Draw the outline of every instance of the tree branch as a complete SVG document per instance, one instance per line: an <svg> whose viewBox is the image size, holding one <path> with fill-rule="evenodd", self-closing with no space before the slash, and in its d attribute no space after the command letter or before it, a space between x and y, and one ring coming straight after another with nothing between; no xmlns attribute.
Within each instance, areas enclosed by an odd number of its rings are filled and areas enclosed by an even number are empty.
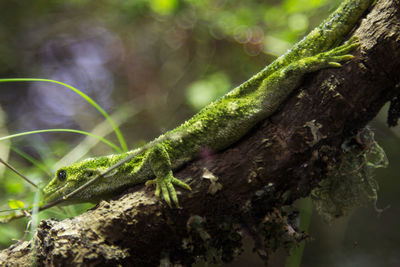
<svg viewBox="0 0 400 267"><path fill-rule="evenodd" d="M156 266L161 260L190 265L199 254L211 260L216 254L229 261L241 247L240 238L244 231L254 236L256 245L265 242L256 232L260 223L273 217L270 212L278 214L283 205L290 205L295 200L308 194L328 172L328 163L340 160L341 146L345 140L354 135L370 121L387 101L400 94L400 40L399 1L388 1L379 1L354 34L360 37L361 49L355 51L355 59L338 69L326 69L306 77L302 87L290 96L278 112L256 127L242 140L223 152L207 156L189 164L175 174L179 178L191 177L185 180L194 190L190 193L182 190L179 197L183 209L172 209L155 198L152 190L147 190L141 185L134 188L130 192L114 200L100 202L95 208L77 217L60 221L42 220L38 229L35 248L31 254L32 241L20 242L0 252L0 263L9 262L24 265L35 259L39 265L71 266L100 264L113 266L118 264L134 266ZM217 182L212 177L218 177Z"/></svg>

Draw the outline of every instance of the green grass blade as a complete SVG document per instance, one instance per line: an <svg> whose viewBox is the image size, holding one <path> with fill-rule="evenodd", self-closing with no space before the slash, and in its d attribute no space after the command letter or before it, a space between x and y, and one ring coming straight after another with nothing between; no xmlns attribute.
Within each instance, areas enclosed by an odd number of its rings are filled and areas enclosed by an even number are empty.
<svg viewBox="0 0 400 267"><path fill-rule="evenodd" d="M51 175L46 166L37 160L35 159L31 156L15 147L11 146L10 148L11 150L19 155L31 163L36 167L44 172L50 177L51 177Z"/></svg>
<svg viewBox="0 0 400 267"><path fill-rule="evenodd" d="M109 122L112 126L119 141L121 146L122 151L127 151L127 146L122 134L119 128L111 118L105 111L105 110L98 105L94 100L87 95L82 92L74 87L65 83L54 80L49 79L33 78L7 78L3 79L0 79L0 83L3 82L44 82L55 83L66 87L79 95L100 112Z"/></svg>
<svg viewBox="0 0 400 267"><path fill-rule="evenodd" d="M81 134L90 136L98 139L102 142L108 145L118 152L119 153L121 153L121 149L113 143L104 138L101 137L93 134L89 132L79 130L71 129L41 129L43 130L38 130L23 132L15 134L2 137L0 137L0 141L1 141L27 135L40 133L57 132L68 132Z"/></svg>

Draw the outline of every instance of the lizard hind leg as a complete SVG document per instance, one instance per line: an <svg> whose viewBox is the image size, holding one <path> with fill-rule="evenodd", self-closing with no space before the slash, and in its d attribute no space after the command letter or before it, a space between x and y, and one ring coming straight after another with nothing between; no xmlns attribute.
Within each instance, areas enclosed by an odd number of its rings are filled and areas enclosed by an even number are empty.
<svg viewBox="0 0 400 267"><path fill-rule="evenodd" d="M156 185L155 193L156 197L161 197L171 208L172 203L179 207L178 199L174 185L181 187L185 189L191 190L189 185L174 177L172 172L170 159L168 153L162 144L156 144L149 153L149 160L150 166L156 178L146 182L146 186L154 184Z"/></svg>

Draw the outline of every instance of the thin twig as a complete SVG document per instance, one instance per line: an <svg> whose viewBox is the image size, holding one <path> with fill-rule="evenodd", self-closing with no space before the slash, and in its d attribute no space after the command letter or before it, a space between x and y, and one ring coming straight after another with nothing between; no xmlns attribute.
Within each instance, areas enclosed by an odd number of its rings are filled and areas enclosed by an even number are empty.
<svg viewBox="0 0 400 267"><path fill-rule="evenodd" d="M25 176L21 173L8 163L6 162L1 158L0 157L0 162L2 163L11 170L22 178L27 182L29 183L36 188L38 188L38 186L31 181Z"/></svg>

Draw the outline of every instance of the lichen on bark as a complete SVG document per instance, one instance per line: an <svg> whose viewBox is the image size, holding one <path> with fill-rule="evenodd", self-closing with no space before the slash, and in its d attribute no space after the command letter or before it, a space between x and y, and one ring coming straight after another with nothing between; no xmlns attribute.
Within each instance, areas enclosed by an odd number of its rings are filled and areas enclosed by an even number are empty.
<svg viewBox="0 0 400 267"><path fill-rule="evenodd" d="M325 179L321 181L318 187L313 190L311 195L316 209L325 221L331 223L334 219L348 214L352 208L370 203L376 204L378 197L378 184L373 175L374 169L388 166L388 161L384 151L374 139L374 132L367 127L362 129L353 137L346 140L341 146L342 152L339 162L335 166L331 166L331 170Z"/></svg>

